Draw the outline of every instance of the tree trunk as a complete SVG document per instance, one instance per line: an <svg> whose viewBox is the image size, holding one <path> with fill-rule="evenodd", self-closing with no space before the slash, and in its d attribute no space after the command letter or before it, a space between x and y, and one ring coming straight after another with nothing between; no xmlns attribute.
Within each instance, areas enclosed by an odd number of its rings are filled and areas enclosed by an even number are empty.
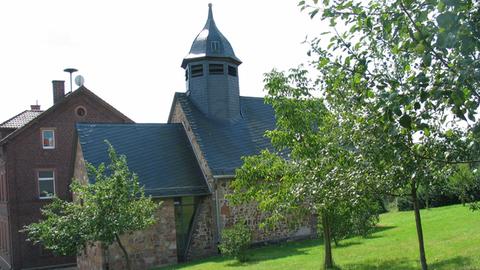
<svg viewBox="0 0 480 270"><path fill-rule="evenodd" d="M411 193L414 211L418 240L420 255L420 260L422 268L422 270L427 270L428 267L427 264L425 253L423 234L420 212L417 194L417 189L415 185L415 181L411 185Z"/></svg>
<svg viewBox="0 0 480 270"><path fill-rule="evenodd" d="M115 234L115 236L116 240L124 255L125 260L126 264L127 270L131 270L130 260L128 254L126 250L122 244L120 239L118 235L119 234Z"/></svg>
<svg viewBox="0 0 480 270"><path fill-rule="evenodd" d="M331 225L329 217L327 213L323 213L322 216L322 223L324 239L325 256L324 257L324 269L332 269L333 267L332 249L331 244L331 229L330 227Z"/></svg>

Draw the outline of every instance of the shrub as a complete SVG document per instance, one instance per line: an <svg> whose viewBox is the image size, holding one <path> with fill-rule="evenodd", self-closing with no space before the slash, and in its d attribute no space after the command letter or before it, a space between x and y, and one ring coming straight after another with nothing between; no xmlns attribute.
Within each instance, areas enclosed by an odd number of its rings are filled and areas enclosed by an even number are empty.
<svg viewBox="0 0 480 270"><path fill-rule="evenodd" d="M338 207L332 216L332 237L336 245L338 245L340 240L353 236L358 236L367 237L375 227L379 220L379 213L383 212L383 208L380 202L376 200L368 200L354 207Z"/></svg>
<svg viewBox="0 0 480 270"><path fill-rule="evenodd" d="M224 229L222 233L222 238L221 243L219 246L222 255L234 257L236 259L240 262L243 262L247 260L247 256L246 252L250 244L251 240L251 233L248 227L243 222L239 222L230 228Z"/></svg>

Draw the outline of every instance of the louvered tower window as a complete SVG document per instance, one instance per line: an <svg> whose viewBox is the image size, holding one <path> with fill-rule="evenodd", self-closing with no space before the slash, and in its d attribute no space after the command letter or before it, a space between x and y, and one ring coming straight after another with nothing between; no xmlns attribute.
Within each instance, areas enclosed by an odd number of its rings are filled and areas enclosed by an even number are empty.
<svg viewBox="0 0 480 270"><path fill-rule="evenodd" d="M224 74L224 68L223 64L209 64L209 74Z"/></svg>
<svg viewBox="0 0 480 270"><path fill-rule="evenodd" d="M203 76L203 65L199 64L201 65L192 65L191 68L191 77L198 77Z"/></svg>

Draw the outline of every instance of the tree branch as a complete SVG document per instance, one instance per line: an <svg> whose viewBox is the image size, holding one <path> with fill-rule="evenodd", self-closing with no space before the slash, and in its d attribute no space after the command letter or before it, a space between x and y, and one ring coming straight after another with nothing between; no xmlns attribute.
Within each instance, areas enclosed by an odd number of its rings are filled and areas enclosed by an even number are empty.
<svg viewBox="0 0 480 270"><path fill-rule="evenodd" d="M451 72L457 76L459 76L458 72L452 68L446 60L436 51L434 49L430 44L426 42L425 44L428 49L445 67ZM421 37L425 37L422 31L415 22L412 16L408 11L404 5L402 1L400 1L400 7L401 9L405 14L415 29L415 30L419 32ZM474 95L479 99L480 99L480 95L469 82L465 82Z"/></svg>

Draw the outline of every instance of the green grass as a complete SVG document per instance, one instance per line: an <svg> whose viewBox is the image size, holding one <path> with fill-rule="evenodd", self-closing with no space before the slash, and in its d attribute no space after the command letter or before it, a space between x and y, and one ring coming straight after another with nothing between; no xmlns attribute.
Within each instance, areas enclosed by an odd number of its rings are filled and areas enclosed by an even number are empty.
<svg viewBox="0 0 480 270"><path fill-rule="evenodd" d="M418 260L418 247L413 212L396 212L382 215L376 232L366 239L362 238L353 238L342 241L338 247L334 247L333 254L336 265L343 270L351 269L368 270L374 269L381 270L400 270L421 269ZM462 269L467 270L480 269L480 212L471 212L467 207L457 205L421 211L426 247L426 252L429 269L456 270ZM307 240L309 241L285 243L281 245L258 248L250 250L250 261L242 264L230 259L218 256L185 264L181 264L161 269L205 270L222 269L239 270L250 269L287 270L320 269L323 261L323 246L320 240Z"/></svg>

